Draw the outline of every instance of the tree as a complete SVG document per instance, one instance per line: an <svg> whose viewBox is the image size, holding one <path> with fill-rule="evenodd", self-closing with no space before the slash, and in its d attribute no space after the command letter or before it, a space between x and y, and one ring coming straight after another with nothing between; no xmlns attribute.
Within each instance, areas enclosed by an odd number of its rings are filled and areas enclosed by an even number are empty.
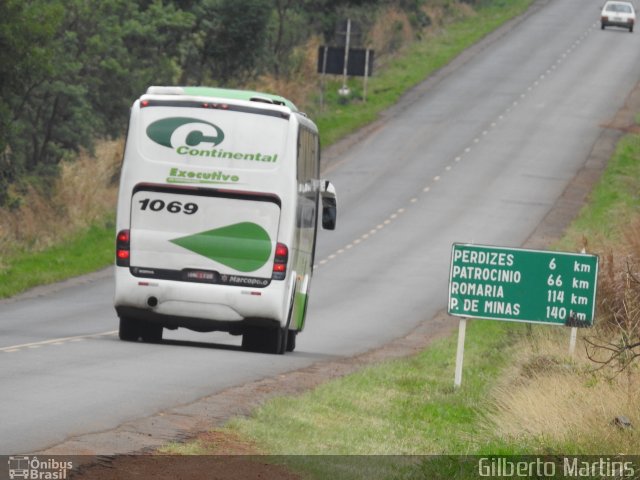
<svg viewBox="0 0 640 480"><path fill-rule="evenodd" d="M375 5L382 0L4 0L0 0L0 207L9 201L9 184L19 184L21 178L37 178L54 174L61 159L83 148L90 149L96 138L118 136L124 134L131 102L153 84L200 84L227 85L233 82L240 83L264 69L278 75L290 73L292 51L313 33L334 28L336 12L347 7Z"/></svg>
<svg viewBox="0 0 640 480"><path fill-rule="evenodd" d="M270 57L270 70L277 77L284 73L288 73L291 54L294 48L302 43L308 36L310 32L307 27L304 5L303 3L295 0L273 0L274 6L274 14L270 23L269 45L268 46Z"/></svg>
<svg viewBox="0 0 640 480"><path fill-rule="evenodd" d="M196 3L190 11L195 18L190 41L186 46L183 64L182 84L210 82L216 84L225 84L233 78L238 79L244 77L254 69L255 61L263 53L267 23L271 12L271 0L203 0Z"/></svg>
<svg viewBox="0 0 640 480"><path fill-rule="evenodd" d="M24 108L28 103L33 91L39 87L51 73L53 65L50 43L63 17L63 10L60 5L50 4L46 0L29 2L18 0L4 0L0 5L0 206L9 200L8 187L25 168L23 157L16 150L14 142L27 132L24 125L19 121Z"/></svg>
<svg viewBox="0 0 640 480"><path fill-rule="evenodd" d="M54 173L61 158L82 147L90 149L95 138L122 135L126 129L129 106L151 83L173 83L179 73L179 42L186 34L193 20L192 16L158 0L153 1L141 9L138 3L127 0L10 0L1 5L0 32L0 89L2 101L0 105L0 142L3 164L12 166L11 175L5 174L5 183L15 180L16 172L34 172L38 175Z"/></svg>
<svg viewBox="0 0 640 480"><path fill-rule="evenodd" d="M624 371L640 356L640 279L634 271L632 263L627 262L626 271L621 275L615 276L613 272L613 259L609 257L608 262L609 271L599 281L600 298L602 296L601 309L604 322L598 335L592 335L585 338L587 356L593 362L599 365L599 368L610 367L617 373Z"/></svg>

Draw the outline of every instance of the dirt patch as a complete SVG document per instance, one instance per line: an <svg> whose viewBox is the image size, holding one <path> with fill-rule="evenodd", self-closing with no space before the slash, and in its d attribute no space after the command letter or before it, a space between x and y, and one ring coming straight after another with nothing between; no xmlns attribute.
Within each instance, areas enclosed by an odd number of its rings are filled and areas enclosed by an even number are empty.
<svg viewBox="0 0 640 480"><path fill-rule="evenodd" d="M221 480L298 480L303 477L290 471L283 466L267 462L268 457L236 455L180 456L143 455L139 456L123 456L115 458L109 465L103 465L82 469L69 477L73 480L87 479L96 480L137 480L144 479L165 480L192 480L196 479Z"/></svg>

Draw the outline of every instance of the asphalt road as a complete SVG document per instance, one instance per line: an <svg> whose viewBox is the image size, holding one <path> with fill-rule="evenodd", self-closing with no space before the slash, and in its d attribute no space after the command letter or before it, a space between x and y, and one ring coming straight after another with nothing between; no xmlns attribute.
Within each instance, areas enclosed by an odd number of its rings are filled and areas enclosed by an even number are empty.
<svg viewBox="0 0 640 480"><path fill-rule="evenodd" d="M599 0L552 0L443 77L414 91L402 109L397 109L361 141L333 160L325 175L335 183L339 197L338 230L320 234L307 329L299 337L296 352L282 356L249 353L239 350L239 338L221 333L166 332L163 345L121 343L116 336L117 320L112 304L113 286L109 272L70 286L44 289L38 293L0 304L0 454L28 453L49 447L76 435L108 430L130 420L193 401L226 388L306 366L319 361L366 351L404 334L446 306L449 259L452 242L469 242L507 246L522 246L584 163L598 137L640 77L640 34L618 29L599 30Z"/></svg>

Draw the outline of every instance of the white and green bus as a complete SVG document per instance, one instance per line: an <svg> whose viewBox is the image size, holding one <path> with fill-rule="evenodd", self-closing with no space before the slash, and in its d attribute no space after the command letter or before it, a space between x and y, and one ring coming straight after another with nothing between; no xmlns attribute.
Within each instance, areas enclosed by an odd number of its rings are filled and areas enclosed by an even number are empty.
<svg viewBox="0 0 640 480"><path fill-rule="evenodd" d="M295 349L296 336L304 327L313 268L318 223L328 230L336 227L336 194L331 182L320 179L320 147L317 127L289 101L279 96L255 92L201 87L152 87L133 104L122 168L118 201L115 280L115 308L120 319L119 334L121 340L155 342L162 340L163 329L186 328L200 332L223 331L242 336L243 349L281 354Z"/></svg>

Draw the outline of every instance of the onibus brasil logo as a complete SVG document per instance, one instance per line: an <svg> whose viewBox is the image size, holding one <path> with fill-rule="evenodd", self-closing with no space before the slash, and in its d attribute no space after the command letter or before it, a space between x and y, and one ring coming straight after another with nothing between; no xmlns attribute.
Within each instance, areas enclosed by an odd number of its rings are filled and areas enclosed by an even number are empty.
<svg viewBox="0 0 640 480"><path fill-rule="evenodd" d="M158 120L150 124L146 130L147 136L155 143L173 150L179 155L194 157L206 157L244 161L275 163L278 159L278 154L249 153L229 151L217 147L225 140L225 134L221 128L211 123L198 119L186 117L171 117Z"/></svg>
<svg viewBox="0 0 640 480"><path fill-rule="evenodd" d="M8 473L11 480L17 479L46 480L64 480L68 479L73 468L73 462L60 460L56 458L42 458L20 455L22 456L8 456Z"/></svg>

